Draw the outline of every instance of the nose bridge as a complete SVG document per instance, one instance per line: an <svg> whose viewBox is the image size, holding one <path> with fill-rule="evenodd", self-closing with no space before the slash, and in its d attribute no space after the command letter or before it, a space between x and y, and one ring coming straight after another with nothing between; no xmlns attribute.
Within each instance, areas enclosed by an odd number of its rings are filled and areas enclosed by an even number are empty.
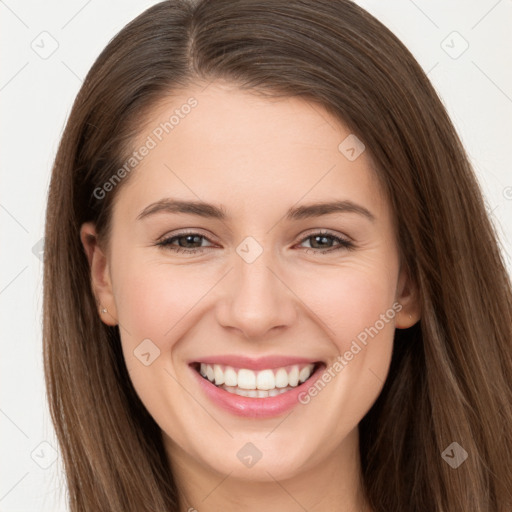
<svg viewBox="0 0 512 512"><path fill-rule="evenodd" d="M236 253L233 257L233 269L225 289L224 305L218 319L223 326L236 328L244 333L246 337L261 337L272 328L289 325L294 321L295 309L293 301L293 295L275 274L279 275L279 262L271 248L266 248L252 237L247 237L236 249Z"/></svg>

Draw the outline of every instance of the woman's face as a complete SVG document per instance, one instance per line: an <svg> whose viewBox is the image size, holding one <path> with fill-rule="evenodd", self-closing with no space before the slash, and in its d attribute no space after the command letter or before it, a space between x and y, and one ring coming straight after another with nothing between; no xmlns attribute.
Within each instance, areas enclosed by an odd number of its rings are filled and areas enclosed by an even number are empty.
<svg viewBox="0 0 512 512"><path fill-rule="evenodd" d="M399 261L391 210L372 169L370 156L354 135L319 106L297 99L265 99L216 81L204 89L194 87L159 104L135 144L137 163L117 195L113 210L110 250L89 249L96 296L108 312L101 315L106 323L119 326L124 356L131 380L142 401L163 432L170 459L184 461L215 472L256 480L283 479L313 469L333 457L355 452L358 424L377 398L387 377L395 327L407 327L417 320ZM94 226L86 223L81 231L84 242L86 232L94 233Z"/></svg>

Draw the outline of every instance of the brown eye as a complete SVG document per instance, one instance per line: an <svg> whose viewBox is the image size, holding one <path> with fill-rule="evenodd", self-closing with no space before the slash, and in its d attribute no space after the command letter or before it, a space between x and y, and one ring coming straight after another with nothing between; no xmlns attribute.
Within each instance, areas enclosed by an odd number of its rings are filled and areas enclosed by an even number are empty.
<svg viewBox="0 0 512 512"><path fill-rule="evenodd" d="M320 232L311 234L304 238L301 243L308 241L311 247L306 247L306 249L313 250L313 252L321 253L325 253L340 249L352 249L356 246L351 241L329 233Z"/></svg>
<svg viewBox="0 0 512 512"><path fill-rule="evenodd" d="M200 252L212 246L201 245L204 240L209 241L207 237L198 233L181 233L164 239L157 243L158 246L178 252L185 253L193 253Z"/></svg>
<svg viewBox="0 0 512 512"><path fill-rule="evenodd" d="M167 243L171 244L175 241L178 241L178 246L183 247L190 248L191 246L196 247L201 247L201 242L204 237L200 235L186 234L188 235L184 235L173 237L164 241L165 243L162 245L166 245Z"/></svg>

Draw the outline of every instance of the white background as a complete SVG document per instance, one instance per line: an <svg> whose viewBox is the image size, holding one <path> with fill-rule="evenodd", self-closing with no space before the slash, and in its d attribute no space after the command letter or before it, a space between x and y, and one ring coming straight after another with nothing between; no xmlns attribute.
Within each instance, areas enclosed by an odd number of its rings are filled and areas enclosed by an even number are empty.
<svg viewBox="0 0 512 512"><path fill-rule="evenodd" d="M2 147L0 201L1 270L0 275L1 364L0 427L1 437L0 512L66 510L62 468L56 454L57 446L48 413L43 383L41 338L42 264L37 255L44 229L45 202L52 164L67 116L84 77L95 59L108 42L126 23L155 2L138 0L101 2L97 0L33 1L0 0L1 46L0 99L2 111L1 138ZM512 222L512 0L391 0L358 0L360 4L388 26L409 48L429 75L449 113L468 151L483 189L488 207L500 235L508 265L511 270ZM56 51L45 59L37 54L58 45ZM467 43L468 49L459 56Z"/></svg>

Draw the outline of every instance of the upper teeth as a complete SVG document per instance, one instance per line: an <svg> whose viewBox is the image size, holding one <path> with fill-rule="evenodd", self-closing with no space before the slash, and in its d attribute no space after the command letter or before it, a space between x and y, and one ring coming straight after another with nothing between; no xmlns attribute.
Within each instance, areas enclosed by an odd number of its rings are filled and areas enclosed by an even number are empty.
<svg viewBox="0 0 512 512"><path fill-rule="evenodd" d="M295 365L273 369L267 369L256 372L249 369L237 369L230 366L226 366L217 364L210 364L200 363L200 374L207 378L216 385L237 386L242 389L253 390L257 389L262 390L271 390L277 388L284 388L288 386L295 387L309 378L314 367L314 364L308 364L303 366Z"/></svg>

